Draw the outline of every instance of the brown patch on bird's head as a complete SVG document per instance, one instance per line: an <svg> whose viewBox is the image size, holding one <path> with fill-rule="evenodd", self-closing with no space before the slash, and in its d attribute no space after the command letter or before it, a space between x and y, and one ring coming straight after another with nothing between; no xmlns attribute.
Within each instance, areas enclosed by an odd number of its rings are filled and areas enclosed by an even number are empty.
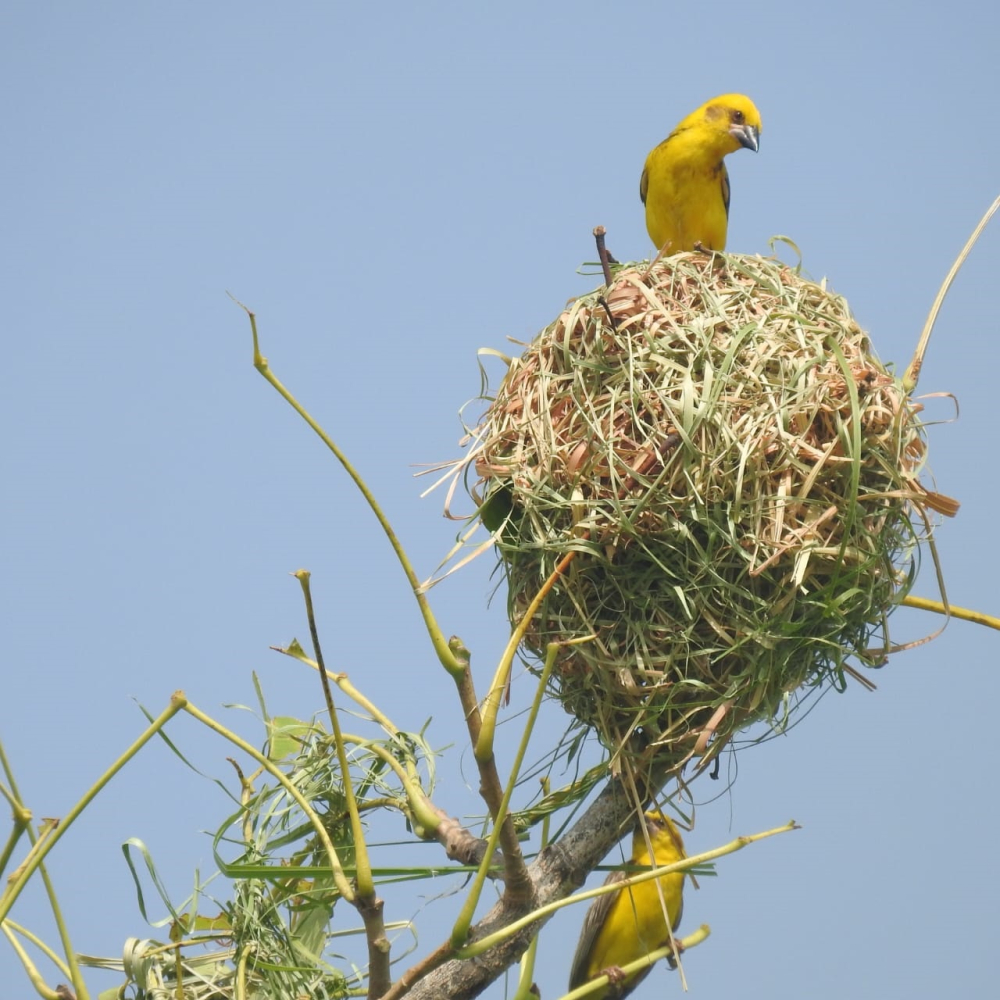
<svg viewBox="0 0 1000 1000"><path fill-rule="evenodd" d="M704 107L704 120L707 122L717 124L723 127L727 126L732 114L732 110L721 104L715 103L711 103Z"/></svg>
<svg viewBox="0 0 1000 1000"><path fill-rule="evenodd" d="M684 847L682 838L674 822L659 809L648 811L644 814L650 837L654 838L666 835L673 843L679 854L684 855Z"/></svg>
<svg viewBox="0 0 1000 1000"><path fill-rule="evenodd" d="M712 121L721 124L725 121L725 126L745 125L754 129L759 133L762 129L761 116L753 101L745 95L733 93L717 96L704 105L704 117L706 121Z"/></svg>

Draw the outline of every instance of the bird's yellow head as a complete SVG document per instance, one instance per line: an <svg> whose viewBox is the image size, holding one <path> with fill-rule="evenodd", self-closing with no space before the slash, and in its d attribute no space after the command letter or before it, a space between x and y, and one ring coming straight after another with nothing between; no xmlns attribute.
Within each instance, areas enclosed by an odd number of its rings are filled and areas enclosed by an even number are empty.
<svg viewBox="0 0 1000 1000"><path fill-rule="evenodd" d="M690 128L709 131L715 138L719 150L724 155L743 147L758 151L760 134L762 130L760 114L750 97L740 94L725 94L711 99L681 122L677 129Z"/></svg>
<svg viewBox="0 0 1000 1000"><path fill-rule="evenodd" d="M646 824L655 857L660 864L670 863L672 860L685 857L683 841L673 821L657 809L645 813ZM635 831L634 846L636 852L645 852L645 841L641 825Z"/></svg>

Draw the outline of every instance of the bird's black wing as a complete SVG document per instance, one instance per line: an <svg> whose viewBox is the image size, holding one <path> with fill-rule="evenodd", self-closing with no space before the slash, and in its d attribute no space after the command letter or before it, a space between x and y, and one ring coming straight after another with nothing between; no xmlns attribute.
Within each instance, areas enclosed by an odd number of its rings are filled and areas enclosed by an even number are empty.
<svg viewBox="0 0 1000 1000"><path fill-rule="evenodd" d="M620 893L610 892L596 898L587 911L576 950L572 961L568 989L573 990L588 981L587 964L592 949L614 902ZM613 871L605 878L604 886L624 879L628 876L622 871Z"/></svg>
<svg viewBox="0 0 1000 1000"><path fill-rule="evenodd" d="M640 197L641 201L645 206L648 190L648 170L644 167L640 180ZM679 134L680 129L675 129L655 148L658 149L667 144Z"/></svg>

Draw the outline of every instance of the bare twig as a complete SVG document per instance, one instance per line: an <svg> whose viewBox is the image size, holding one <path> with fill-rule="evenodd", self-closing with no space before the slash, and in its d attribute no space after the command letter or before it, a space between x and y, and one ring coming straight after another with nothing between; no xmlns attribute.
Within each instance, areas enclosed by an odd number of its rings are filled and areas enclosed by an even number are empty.
<svg viewBox="0 0 1000 1000"><path fill-rule="evenodd" d="M605 241L606 235L606 228L600 225L592 229L606 285L611 285L612 279L610 268L610 263L618 263L616 259L608 252Z"/></svg>

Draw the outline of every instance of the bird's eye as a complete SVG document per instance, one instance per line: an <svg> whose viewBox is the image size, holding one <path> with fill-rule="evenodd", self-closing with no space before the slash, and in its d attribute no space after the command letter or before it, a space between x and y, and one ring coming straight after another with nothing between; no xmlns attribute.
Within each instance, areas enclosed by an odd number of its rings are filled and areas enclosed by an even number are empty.
<svg viewBox="0 0 1000 1000"><path fill-rule="evenodd" d="M744 120L744 113L740 110L735 110L732 115L732 119L734 123L742 123Z"/></svg>

